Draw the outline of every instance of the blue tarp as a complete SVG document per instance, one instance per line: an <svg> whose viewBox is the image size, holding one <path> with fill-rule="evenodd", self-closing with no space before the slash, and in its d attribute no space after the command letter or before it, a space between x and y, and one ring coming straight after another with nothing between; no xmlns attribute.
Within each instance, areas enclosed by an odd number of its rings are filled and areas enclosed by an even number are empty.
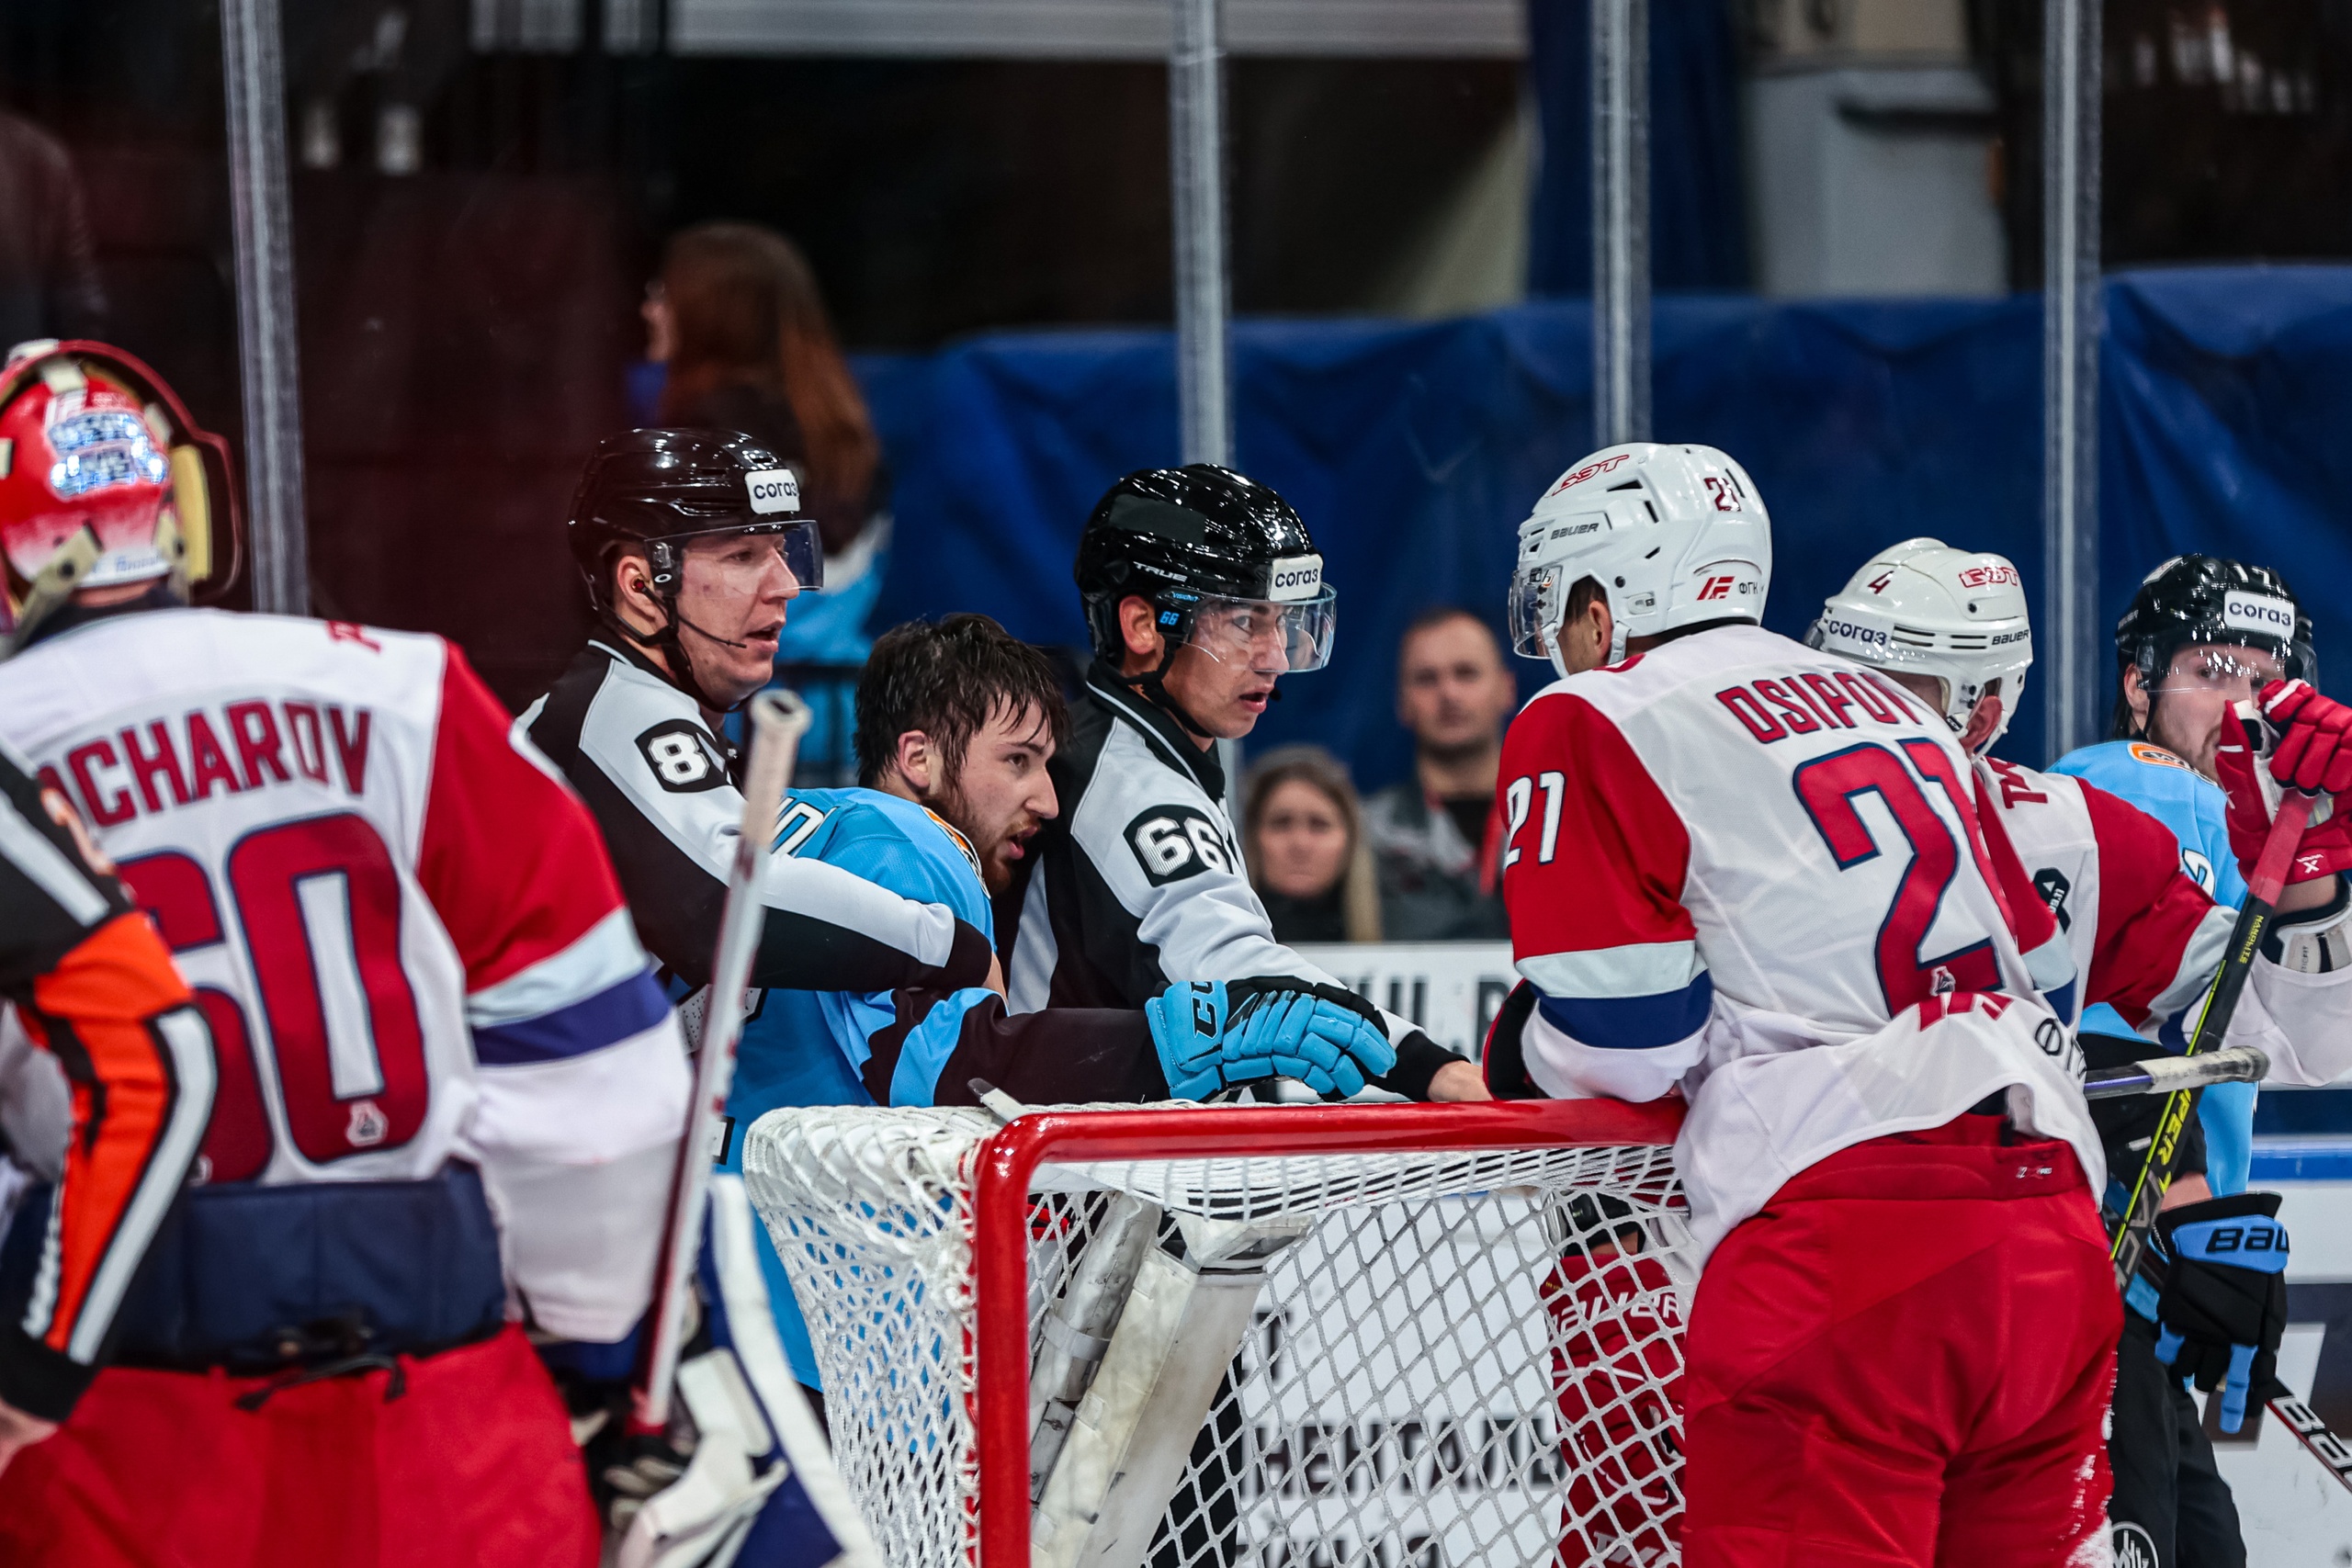
<svg viewBox="0 0 2352 1568"><path fill-rule="evenodd" d="M1648 6L1651 278L1660 290L1738 288L1747 282L1747 233L1737 110L1739 68L1733 6L1723 0L1683 1ZM1530 0L1528 77L1536 99L1540 142L1530 202L1528 292L1538 297L1589 296L1593 258L1590 217L1590 12L1589 0Z"/></svg>
<svg viewBox="0 0 2352 1568"><path fill-rule="evenodd" d="M1430 325L1250 320L1236 328L1238 464L1296 503L1323 550L1341 604L1337 653L1328 671L1295 679L1249 744L1314 739L1337 750L1368 789L1400 775L1409 754L1392 716L1396 632L1425 606L1459 602L1498 626L1516 525L1544 485L1590 446L1589 310L1558 300ZM1767 624L1794 635L1871 549L1920 533L2011 556L2039 604L2041 421L2040 299L1801 304L1669 295L1656 304L1656 428L1663 437L1720 445L1748 467L1774 514L1777 559ZM2352 268L2245 267L2122 275L2109 280L2104 378L2100 615L2110 625L2143 572L2174 551L2202 547L2279 564L2315 613L2323 665L2352 635L2337 592L2352 558ZM1171 344L1166 332L1049 332L985 336L927 355L860 364L898 479L899 543L876 620L981 608L1028 639L1078 646L1085 639L1069 570L1078 531L1097 496L1124 470L1172 460L1177 446ZM2004 752L2044 761L2039 696L2030 686ZM1519 660L1529 691L1548 667Z"/></svg>

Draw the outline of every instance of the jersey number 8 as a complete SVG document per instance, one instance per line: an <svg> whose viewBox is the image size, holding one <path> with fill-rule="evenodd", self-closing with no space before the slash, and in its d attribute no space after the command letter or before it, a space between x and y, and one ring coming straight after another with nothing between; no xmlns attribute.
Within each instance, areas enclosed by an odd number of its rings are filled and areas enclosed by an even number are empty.
<svg viewBox="0 0 2352 1568"><path fill-rule="evenodd" d="M200 1167L210 1182L247 1180L264 1174L274 1141L253 1033L238 993L258 998L266 1026L278 1103L295 1151L313 1165L406 1144L423 1123L430 1095L422 1026L401 952L401 886L386 845L365 818L345 813L284 822L247 835L228 852L223 901L203 866L187 853L167 851L127 861L119 867L188 975L216 1040L220 1078ZM242 927L251 979L237 974L222 912L224 901ZM226 979L235 992L203 981Z"/></svg>

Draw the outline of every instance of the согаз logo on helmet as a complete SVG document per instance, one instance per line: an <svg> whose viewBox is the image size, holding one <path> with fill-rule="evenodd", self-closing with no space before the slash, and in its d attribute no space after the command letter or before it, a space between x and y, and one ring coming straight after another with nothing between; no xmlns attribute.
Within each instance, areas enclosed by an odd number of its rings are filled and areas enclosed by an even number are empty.
<svg viewBox="0 0 2352 1568"><path fill-rule="evenodd" d="M2295 606L2290 602L2274 596L2231 592L2224 594L2222 619L2225 626L2231 628L2266 633L2281 637L2292 637L2296 617Z"/></svg>
<svg viewBox="0 0 2352 1568"><path fill-rule="evenodd" d="M797 511L799 494L797 476L788 469L771 469L746 474L746 481L753 512L760 514Z"/></svg>

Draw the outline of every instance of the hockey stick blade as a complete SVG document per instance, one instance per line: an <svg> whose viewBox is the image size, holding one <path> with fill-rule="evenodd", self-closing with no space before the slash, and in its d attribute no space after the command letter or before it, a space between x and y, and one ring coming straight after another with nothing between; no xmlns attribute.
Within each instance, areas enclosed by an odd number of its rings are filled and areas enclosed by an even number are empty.
<svg viewBox="0 0 2352 1568"><path fill-rule="evenodd" d="M2270 1399L2267 1407L2334 1476L2348 1490L2352 1490L2352 1444L2330 1428L2307 1403L2290 1394Z"/></svg>
<svg viewBox="0 0 2352 1568"><path fill-rule="evenodd" d="M2258 1082L2267 1075L2270 1062L2259 1047L2236 1046L2193 1057L2166 1055L2117 1067L2092 1070L2085 1075L2085 1096L2093 1100L2174 1091L2224 1082Z"/></svg>
<svg viewBox="0 0 2352 1568"><path fill-rule="evenodd" d="M2285 885L2286 874L2316 803L2316 796L2290 790L2284 795L2248 883L2247 896L2237 915L2227 949L2200 1010L2185 1054L2192 1057L2220 1049ZM2153 1224L2181 1158L2188 1119L2194 1113L2200 1090L2194 1087L2173 1090L2165 1100L2145 1159L2119 1214L2109 1213L2111 1256L2119 1291L2128 1288L2140 1265Z"/></svg>
<svg viewBox="0 0 2352 1568"><path fill-rule="evenodd" d="M668 1423L695 1263L700 1245L715 1145L731 1083L736 1044L745 1012L744 995L763 923L764 908L755 886L767 857L786 790L790 784L798 741L811 720L808 705L790 692L769 690L756 694L746 707L750 744L742 793L743 808L728 882L684 1138L682 1142L665 1226L647 1347L632 1402L631 1430L658 1435Z"/></svg>

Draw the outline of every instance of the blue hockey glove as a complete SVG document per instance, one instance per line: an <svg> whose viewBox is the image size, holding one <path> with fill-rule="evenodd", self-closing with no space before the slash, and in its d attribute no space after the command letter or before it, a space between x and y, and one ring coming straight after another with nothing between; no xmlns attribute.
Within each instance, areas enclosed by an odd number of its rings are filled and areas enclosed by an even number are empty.
<svg viewBox="0 0 2352 1568"><path fill-rule="evenodd" d="M2265 1403L2282 1390L2276 1378L2277 1355L2286 1320L2288 1235L2277 1219L2280 1200L2277 1193L2247 1193L2163 1210L2156 1218L2157 1241L2168 1262L2157 1306L2157 1358L2202 1391L2222 1390L2221 1429L2233 1434L2241 1428L2249 1402Z"/></svg>
<svg viewBox="0 0 2352 1568"><path fill-rule="evenodd" d="M1285 977L1261 977L1236 981L1178 983L1147 1003L1146 1013L1171 1093L1182 1099L1205 1099L1221 1089L1281 1076L1298 1078L1323 1095L1351 1095L1394 1066L1396 1056L1376 1011L1351 992Z"/></svg>

